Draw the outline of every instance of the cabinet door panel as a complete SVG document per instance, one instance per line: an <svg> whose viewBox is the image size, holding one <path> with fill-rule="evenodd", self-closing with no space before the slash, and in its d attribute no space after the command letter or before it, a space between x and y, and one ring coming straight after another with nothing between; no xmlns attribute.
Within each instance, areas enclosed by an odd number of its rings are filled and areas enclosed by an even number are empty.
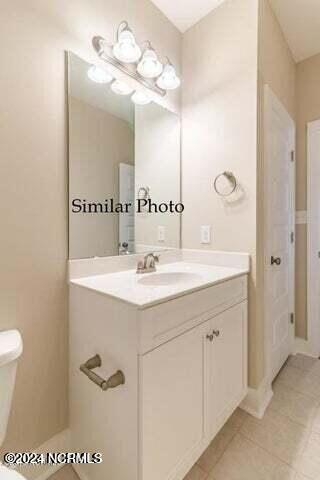
<svg viewBox="0 0 320 480"><path fill-rule="evenodd" d="M207 347L207 359L209 358L210 365L208 397L208 417L210 421L213 436L219 430L245 395L247 390L247 302L243 302L221 314L212 320L212 330L216 335L211 345Z"/></svg>
<svg viewBox="0 0 320 480"><path fill-rule="evenodd" d="M141 445L142 449L142 480L166 480L170 478L175 478L175 474L183 462L188 459L201 443L204 433L204 343L205 333L208 329L208 325L198 327L176 338L143 356L141 361L142 429Z"/></svg>

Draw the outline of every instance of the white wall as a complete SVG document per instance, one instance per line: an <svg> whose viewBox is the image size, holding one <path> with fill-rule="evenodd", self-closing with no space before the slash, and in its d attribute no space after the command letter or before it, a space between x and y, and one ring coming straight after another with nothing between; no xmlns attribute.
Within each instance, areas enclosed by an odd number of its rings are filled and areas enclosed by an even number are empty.
<svg viewBox="0 0 320 480"><path fill-rule="evenodd" d="M185 205L185 212L183 218L183 248L208 248L232 251L243 251L251 253L253 262L250 280L250 384L256 387L263 375L263 327L256 315L256 286L255 275L256 239L257 115L257 57L258 25L258 0L228 0L185 33L183 40L183 199ZM240 201L228 205L219 198L212 187L216 176L226 170L230 170L235 174L245 193L245 197ZM200 225L211 225L213 236L211 245L200 245Z"/></svg>

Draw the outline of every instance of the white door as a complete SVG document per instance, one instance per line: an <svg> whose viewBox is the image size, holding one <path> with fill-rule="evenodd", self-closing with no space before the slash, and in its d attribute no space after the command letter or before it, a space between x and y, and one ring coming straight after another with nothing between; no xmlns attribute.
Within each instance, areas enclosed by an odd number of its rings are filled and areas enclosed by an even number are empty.
<svg viewBox="0 0 320 480"><path fill-rule="evenodd" d="M295 226L295 124L281 103L267 86L265 90L264 121L264 149L265 209L265 308L267 366L269 381L273 380L293 350L294 334L294 260L295 250L294 246Z"/></svg>
<svg viewBox="0 0 320 480"><path fill-rule="evenodd" d="M122 204L127 203L131 203L132 206L128 209L128 213L119 214L119 254L134 253L135 249L135 231L134 227L135 219L134 211L135 207L134 189L134 166L122 163L119 163L119 202Z"/></svg>
<svg viewBox="0 0 320 480"><path fill-rule="evenodd" d="M243 302L239 304L214 318L211 322L211 330L206 352L208 380L208 392L206 408L206 413L207 423L209 430L208 435L212 438L221 428L236 408L241 402L247 394L247 373L248 369L247 344L247 302Z"/></svg>
<svg viewBox="0 0 320 480"><path fill-rule="evenodd" d="M320 354L320 120L308 124L308 339L310 346L311 354L318 358Z"/></svg>

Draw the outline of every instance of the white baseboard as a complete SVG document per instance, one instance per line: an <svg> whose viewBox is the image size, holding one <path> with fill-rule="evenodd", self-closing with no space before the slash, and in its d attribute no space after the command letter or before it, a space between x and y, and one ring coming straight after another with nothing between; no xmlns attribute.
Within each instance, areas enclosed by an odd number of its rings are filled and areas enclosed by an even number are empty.
<svg viewBox="0 0 320 480"><path fill-rule="evenodd" d="M40 446L34 451L35 453L62 452L70 452L70 431L67 429L56 435ZM64 466L63 464L61 465L50 465L28 466L21 466L16 470L23 475L27 480L47 480L55 473Z"/></svg>
<svg viewBox="0 0 320 480"><path fill-rule="evenodd" d="M261 419L264 415L267 408L273 396L272 386L265 381L263 381L260 385L258 389L249 388L248 393L246 397L241 404L240 408L256 418Z"/></svg>
<svg viewBox="0 0 320 480"><path fill-rule="evenodd" d="M317 358L318 360L319 356L318 351L314 351L313 345L307 340L300 338L296 337L295 340L294 350L294 354L301 354L312 357L313 358Z"/></svg>

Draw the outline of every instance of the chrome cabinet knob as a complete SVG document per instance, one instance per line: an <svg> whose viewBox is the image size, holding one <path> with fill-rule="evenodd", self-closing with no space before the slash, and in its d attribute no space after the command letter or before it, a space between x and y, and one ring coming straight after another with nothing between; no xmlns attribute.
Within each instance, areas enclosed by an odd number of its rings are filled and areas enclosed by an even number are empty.
<svg viewBox="0 0 320 480"><path fill-rule="evenodd" d="M213 341L216 336L217 339L220 335L220 331L218 330L213 330L211 334L207 334L206 338L211 342L213 342Z"/></svg>

